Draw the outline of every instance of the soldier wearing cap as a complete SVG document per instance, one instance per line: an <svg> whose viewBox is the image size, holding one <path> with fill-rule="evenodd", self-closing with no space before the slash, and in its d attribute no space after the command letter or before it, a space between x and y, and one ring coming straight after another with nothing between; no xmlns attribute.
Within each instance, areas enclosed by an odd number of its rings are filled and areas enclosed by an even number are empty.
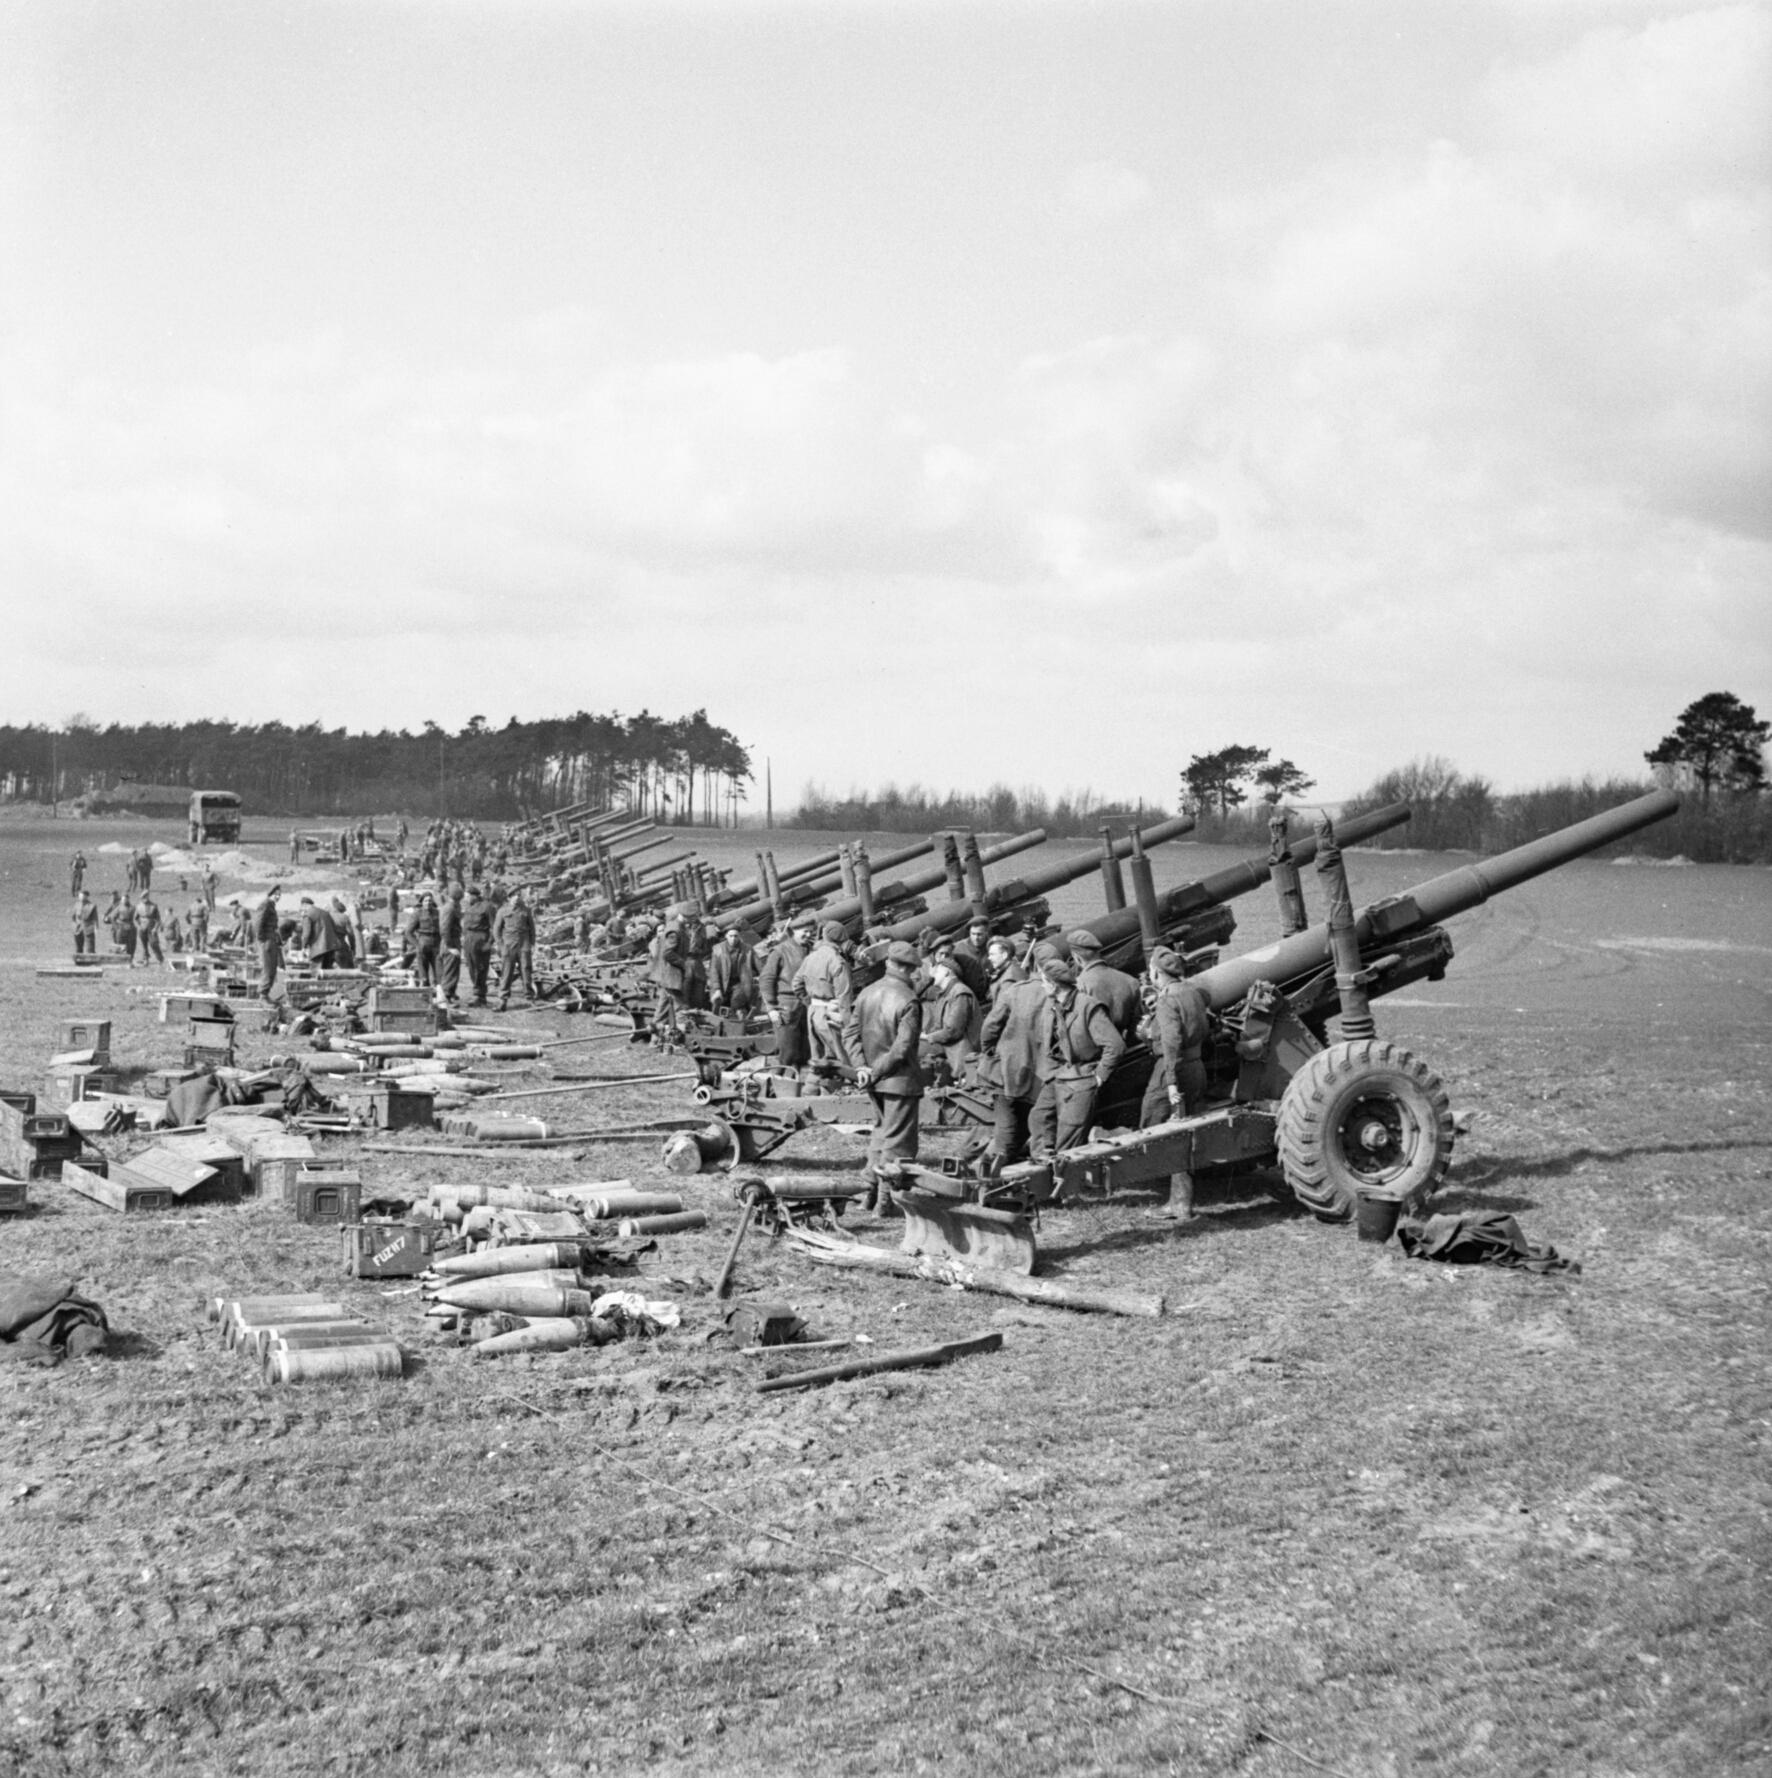
<svg viewBox="0 0 1772 1778"><path fill-rule="evenodd" d="M1098 1095L1125 1051L1125 1041L1102 1003L1079 989L1076 965L1068 959L1053 956L1040 963L1040 978L1046 1001L1036 1023L1042 1085L1029 1122L1030 1146L1036 1159L1063 1151L1086 1141Z"/></svg>
<svg viewBox="0 0 1772 1778"><path fill-rule="evenodd" d="M1209 1085L1202 1052L1209 1033L1209 1007L1204 994L1185 977L1183 961L1178 951L1164 947L1153 952L1148 970L1156 993L1148 1033L1156 1059L1140 1112L1141 1128L1202 1110ZM1187 1171L1171 1175L1170 1195L1163 1213L1183 1222L1193 1217L1193 1179Z"/></svg>
<svg viewBox="0 0 1772 1778"><path fill-rule="evenodd" d="M1028 1157L1031 1115L1041 1090L1039 1023L1046 1004L1046 992L1041 982L1023 975L1019 980L1000 985L982 1029L979 1077L996 1088L990 1154L1008 1164ZM1032 954L1038 960L1059 957L1056 948L1048 944L1034 947Z"/></svg>
<svg viewBox="0 0 1772 1778"><path fill-rule="evenodd" d="M1138 982L1131 976L1107 964L1102 958L1101 940L1087 928L1078 928L1066 934L1066 944L1077 967L1079 990L1092 996L1103 1004L1123 1038L1132 1038L1143 1013L1143 1005Z"/></svg>
<svg viewBox="0 0 1772 1778"><path fill-rule="evenodd" d="M962 1079L967 1063L975 1051L974 1031L982 1026L978 1002L961 975L957 960L950 949L938 953L932 963L933 992L925 997L929 1010L922 1038L929 1055L943 1058L949 1078Z"/></svg>
<svg viewBox="0 0 1772 1778"><path fill-rule="evenodd" d="M484 896L482 885L477 882L470 885L461 920L462 956L470 979L473 1006L486 1006L488 998L488 982L491 954L491 939L494 911Z"/></svg>
<svg viewBox="0 0 1772 1778"><path fill-rule="evenodd" d="M848 935L842 923L830 920L821 927L819 941L797 970L793 985L805 993L812 1064L829 1063L848 1068L853 1063L843 1037L854 1003L853 984L843 949Z"/></svg>
<svg viewBox="0 0 1772 1778"><path fill-rule="evenodd" d="M76 957L87 955L96 956L96 938L99 916L98 907L85 888L77 890L78 898L73 909L74 950Z"/></svg>
<svg viewBox="0 0 1772 1778"><path fill-rule="evenodd" d="M918 1156L920 1100L925 1083L919 1060L919 1043L922 1027L921 1003L911 980L920 964L916 948L897 940L886 950L885 975L862 990L848 1014L843 1035L848 1050L857 1058L856 1081L867 1091L875 1113L875 1126L869 1142L865 1176L870 1184L865 1206L874 1209L882 1186L882 1172Z"/></svg>
<svg viewBox="0 0 1772 1778"><path fill-rule="evenodd" d="M776 1061L784 1069L801 1069L810 1061L806 1000L794 990L797 973L809 954L817 919L809 913L796 916L765 959L758 977L758 996L777 1036Z"/></svg>

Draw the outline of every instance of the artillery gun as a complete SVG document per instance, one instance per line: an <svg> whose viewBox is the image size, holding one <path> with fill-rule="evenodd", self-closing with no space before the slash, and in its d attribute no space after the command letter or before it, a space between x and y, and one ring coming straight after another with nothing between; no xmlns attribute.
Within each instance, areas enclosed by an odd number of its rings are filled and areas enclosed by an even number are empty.
<svg viewBox="0 0 1772 1778"><path fill-rule="evenodd" d="M1361 1195L1420 1203L1442 1183L1450 1166L1454 1133L1448 1098L1439 1076L1404 1047L1377 1038L1369 1000L1419 980L1440 980L1454 953L1441 921L1673 814L1680 804L1671 792L1657 791L1490 859L1461 867L1354 913L1333 834L1324 835L1317 867L1331 887L1328 920L1191 977L1210 1009L1210 1035L1203 1054L1208 1084L1202 1108L1148 1129L1094 1133L1090 1142L1049 1157L1004 1166L990 1160L945 1170L905 1167L893 1197L906 1214L905 1249L970 1259L1026 1273L1035 1265L1032 1215L1040 1207L1138 1182L1276 1165L1294 1197L1324 1220L1347 1219Z"/></svg>

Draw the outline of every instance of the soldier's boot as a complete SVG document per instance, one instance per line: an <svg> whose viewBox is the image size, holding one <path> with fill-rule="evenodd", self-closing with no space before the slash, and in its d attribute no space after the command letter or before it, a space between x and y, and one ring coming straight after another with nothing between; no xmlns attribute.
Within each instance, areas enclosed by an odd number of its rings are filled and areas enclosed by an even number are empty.
<svg viewBox="0 0 1772 1778"><path fill-rule="evenodd" d="M1185 1223L1194 1220L1194 1181L1190 1171L1178 1171L1171 1175L1169 1196L1159 1213L1172 1220Z"/></svg>

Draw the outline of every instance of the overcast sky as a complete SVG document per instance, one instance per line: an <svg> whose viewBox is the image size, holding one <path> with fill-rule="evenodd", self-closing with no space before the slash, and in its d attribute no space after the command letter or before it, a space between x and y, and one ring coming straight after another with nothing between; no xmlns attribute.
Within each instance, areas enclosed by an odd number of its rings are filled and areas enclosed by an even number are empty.
<svg viewBox="0 0 1772 1778"><path fill-rule="evenodd" d="M778 807L801 787L1042 785L1172 801L1187 757L1233 743L1271 746L1339 796L1426 752L1511 789L1568 775L1630 773L1692 698L1726 688L1772 715L1772 9L1573 0L1115 4L1030 1L359 0L353 5L10 0L0 15L0 679L6 720L310 719L354 729L702 706L773 767Z"/></svg>

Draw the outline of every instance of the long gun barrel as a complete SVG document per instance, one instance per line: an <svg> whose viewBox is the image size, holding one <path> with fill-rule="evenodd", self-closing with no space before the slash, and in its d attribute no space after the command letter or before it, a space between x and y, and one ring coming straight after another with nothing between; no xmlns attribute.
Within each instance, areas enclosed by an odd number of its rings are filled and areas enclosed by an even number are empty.
<svg viewBox="0 0 1772 1778"><path fill-rule="evenodd" d="M753 875L728 885L721 898L723 908L762 899L767 899L769 887L759 875ZM839 848L818 855L790 871L780 873L780 880L784 885L820 871L824 871L839 863L841 855Z"/></svg>
<svg viewBox="0 0 1772 1778"><path fill-rule="evenodd" d="M1362 950L1410 937L1511 888L1638 831L1676 812L1680 801L1672 793L1659 790L1490 859L1444 873L1404 895L1371 903L1358 913L1356 928ZM1277 943L1220 964L1192 978L1214 1010L1222 1011L1242 1001L1257 981L1282 986L1331 967L1334 960L1326 921Z"/></svg>
<svg viewBox="0 0 1772 1778"><path fill-rule="evenodd" d="M821 876L784 882L781 889L783 902L793 906L803 906L817 901L843 886L843 876L839 871ZM759 927L773 919L774 905L766 898L737 907L724 908L715 918L723 928L736 926ZM874 872L892 868L928 854L939 844L939 836L932 836L898 851L886 854L873 861ZM938 883L945 879L945 872L938 872L933 880Z"/></svg>
<svg viewBox="0 0 1772 1778"><path fill-rule="evenodd" d="M948 880L945 861L908 876L898 883L871 882L870 903L876 914L940 886ZM1047 837L1045 829L1034 829L980 850L980 867L996 863L1044 843ZM820 909L820 919L856 926L862 915L862 901L859 895ZM916 919L925 921L935 915L945 915L950 922L964 923L971 903L964 900L947 902ZM1090 858L1087 868L1094 868L1097 860ZM876 863L870 869L876 871L881 867ZM900 923L914 926L914 920Z"/></svg>
<svg viewBox="0 0 1772 1778"><path fill-rule="evenodd" d="M1273 865L1266 857L1247 859L1204 878L1174 887L1156 898L1159 924L1166 930L1266 884L1272 875ZM1337 827L1338 842L1345 848L1409 821L1412 811L1407 803L1395 803L1351 819ZM1100 939L1104 953L1115 953L1119 947L1141 936L1137 908L1116 910L1081 923ZM1314 836L1290 846L1288 854L1296 867L1310 863L1317 853L1317 840Z"/></svg>
<svg viewBox="0 0 1772 1778"><path fill-rule="evenodd" d="M1025 877L988 888L984 906L976 910L990 916L1033 902L1052 891L1102 868L1104 850L1095 850L1028 873ZM946 931L966 924L976 909L972 899L941 905L885 928L884 938L913 940L926 930ZM1196 821L1193 816L1184 814L1140 831L1139 843L1148 849L1193 830ZM1132 856L1134 843L1129 835L1110 847L1115 860ZM1000 847L981 854L983 863L994 863L1003 853ZM1131 914L1133 931L1137 930L1137 915Z"/></svg>

